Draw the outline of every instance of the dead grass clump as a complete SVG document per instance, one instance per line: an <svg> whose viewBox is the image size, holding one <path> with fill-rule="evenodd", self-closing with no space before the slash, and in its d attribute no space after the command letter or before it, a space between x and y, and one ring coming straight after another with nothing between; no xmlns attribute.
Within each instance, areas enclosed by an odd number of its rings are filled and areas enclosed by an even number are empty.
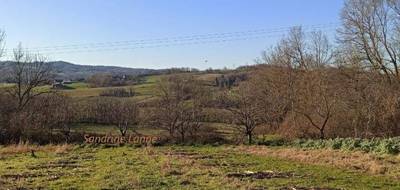
<svg viewBox="0 0 400 190"><path fill-rule="evenodd" d="M72 149L72 145L68 144L56 145L47 145L41 146L30 144L28 143L30 142L19 142L21 143L10 145L8 145L4 147L0 148L0 154L3 155L9 155L16 154L29 153L38 151L49 152L54 152L58 154L61 154L66 153Z"/></svg>
<svg viewBox="0 0 400 190"><path fill-rule="evenodd" d="M6 146L1 148L0 151L0 153L3 155L8 154L12 154L27 153L32 151L30 150L36 150L37 148L37 146L35 145L30 145L29 142L19 142L21 143Z"/></svg>
<svg viewBox="0 0 400 190"><path fill-rule="evenodd" d="M256 179L263 179L282 178L289 178L294 176L294 174L292 173L285 173L281 172L267 171L257 172L245 171L247 172L239 173L229 173L228 172L227 177L232 178L230 177L240 178L244 178L248 177Z"/></svg>
<svg viewBox="0 0 400 190"><path fill-rule="evenodd" d="M68 144L65 144L61 145L57 145L53 148L55 148L55 151L54 152L58 154L64 154L68 152L72 149L72 146Z"/></svg>

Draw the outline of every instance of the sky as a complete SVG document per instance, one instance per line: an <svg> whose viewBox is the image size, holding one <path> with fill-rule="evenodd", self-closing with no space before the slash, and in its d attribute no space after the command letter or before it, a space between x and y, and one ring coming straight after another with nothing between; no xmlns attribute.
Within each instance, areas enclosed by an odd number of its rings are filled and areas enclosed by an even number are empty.
<svg viewBox="0 0 400 190"><path fill-rule="evenodd" d="M289 27L300 25L311 30L319 29L333 35L335 24L340 23L339 16L344 0L193 0L0 0L0 28L6 31L7 36L6 43L7 52L19 44L35 53L39 53L54 61L61 60L84 65L108 65L138 68L150 68L155 69L177 67L191 67L200 69L225 67L232 68L244 65L254 64L254 59L260 56L261 52L271 47L286 33Z"/></svg>

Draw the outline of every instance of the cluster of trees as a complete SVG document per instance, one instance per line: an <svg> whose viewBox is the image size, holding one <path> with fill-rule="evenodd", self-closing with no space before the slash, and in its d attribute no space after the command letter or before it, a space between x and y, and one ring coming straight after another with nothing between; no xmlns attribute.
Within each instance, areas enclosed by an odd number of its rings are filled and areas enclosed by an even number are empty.
<svg viewBox="0 0 400 190"><path fill-rule="evenodd" d="M141 82L141 80L140 76L126 75L114 75L107 73L98 73L93 75L86 79L86 81L89 85L89 86L94 88L97 87L105 87L118 86L131 85L136 84Z"/></svg>
<svg viewBox="0 0 400 190"><path fill-rule="evenodd" d="M279 133L293 137L317 137L321 138L334 137L358 137L365 138L381 136L387 137L400 135L399 118L400 114L399 73L398 63L400 43L399 38L400 5L399 1L385 0L380 1L370 0L347 0L341 15L342 23L338 36L339 42L334 46L329 42L327 37L321 32L306 33L299 27L293 28L286 37L268 51L264 52L258 63L262 64L253 75L252 80L243 84L236 96L244 106L236 105L234 111L242 126L247 126L245 131L249 133L256 126L267 126ZM248 134L250 140L251 134Z"/></svg>
<svg viewBox="0 0 400 190"><path fill-rule="evenodd" d="M139 123L140 119L139 113L140 107L136 101L128 99L123 98L105 97L98 97L91 99L87 100L75 101L73 103L75 111L76 112L72 113L75 117L75 123L91 123L98 124L111 125L116 126L119 130L122 136L126 135L129 129L134 130Z"/></svg>
<svg viewBox="0 0 400 190"><path fill-rule="evenodd" d="M51 68L44 58L38 55L34 55L24 51L22 47L18 46L13 53L13 58L15 62L13 66L13 70L9 73L9 77L12 81L13 85L9 87L1 89L0 94L1 115L0 118L0 141L18 142L22 138L27 137L28 133L25 131L30 131L39 132L45 126L55 126L60 124L62 118L58 117L47 117L51 114L62 115L65 110L60 110L58 97L54 96L51 97L46 95L47 93L37 88L38 87L49 83L52 76ZM5 33L0 31L0 47L3 47Z"/></svg>
<svg viewBox="0 0 400 190"><path fill-rule="evenodd" d="M122 135L126 135L129 129L135 130L138 126L147 127L157 127L165 131L169 139L175 142L185 142L208 139L221 140L215 128L210 126L211 123L223 123L236 129L240 137L247 137L249 144L255 140L257 129L294 138L321 138L348 137L366 138L375 137L388 137L400 135L400 71L398 63L400 54L400 2L395 0L347 0L341 14L342 26L338 31L338 43L332 44L322 32L307 33L300 27L294 27L279 43L263 53L256 66L243 68L247 74L231 75L217 78L215 82L218 87L205 85L194 76L189 68L184 72L167 76L158 83L156 96L145 102L139 103L128 97L135 91L117 90L104 92L104 96L114 96L78 100L66 97L54 92L43 91L37 88L51 80L51 69L42 57L25 53L20 46L14 52L15 65L11 76L15 85L0 91L0 143L17 142L22 139L34 139L36 133L41 137L54 135L54 131L63 133L67 140L71 138L71 126L75 123L91 123L113 125L119 129ZM97 75L90 79L96 85L105 86L113 77ZM0 33L0 43L4 38L4 33Z"/></svg>
<svg viewBox="0 0 400 190"><path fill-rule="evenodd" d="M188 135L191 138L196 138L196 133L200 130L203 125L204 109L206 106L205 98L207 97L207 92L204 86L198 81L193 78L193 76L187 75L176 75L171 77L165 78L158 84L158 98L155 102L154 107L150 110L151 115L149 119L151 125L160 127L168 132L171 139L179 139L180 142L186 142Z"/></svg>
<svg viewBox="0 0 400 190"><path fill-rule="evenodd" d="M220 88L233 88L231 87L236 86L242 81L248 80L247 79L248 77L246 73L241 73L237 74L232 74L225 76L227 75L221 75L220 77L216 77L215 81L215 85Z"/></svg>

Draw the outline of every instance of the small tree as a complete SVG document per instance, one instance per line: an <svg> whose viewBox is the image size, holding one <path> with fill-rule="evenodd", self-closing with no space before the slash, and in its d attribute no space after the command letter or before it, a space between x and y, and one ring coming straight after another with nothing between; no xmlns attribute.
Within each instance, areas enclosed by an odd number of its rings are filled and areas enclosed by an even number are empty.
<svg viewBox="0 0 400 190"><path fill-rule="evenodd" d="M225 103L224 107L231 112L232 116L232 120L238 130L243 134L247 136L248 143L251 144L253 143L253 132L256 127L264 123L263 114L260 108L261 108L259 104L257 104L255 97L251 93L249 86L243 83L238 90L229 92L226 93L224 103Z"/></svg>
<svg viewBox="0 0 400 190"><path fill-rule="evenodd" d="M112 84L112 75L110 74L103 73L99 73L91 76L87 79L87 83L88 82L90 87L104 87L111 86Z"/></svg>
<svg viewBox="0 0 400 190"><path fill-rule="evenodd" d="M333 88L334 86L329 80L326 71L317 70L315 71L310 71L306 73L303 73L301 78L296 85L296 96L295 101L294 112L299 114L305 118L311 125L311 126L319 131L319 137L324 140L325 136L325 130L329 120L332 118L335 110L334 107L336 103L337 98L337 94Z"/></svg>
<svg viewBox="0 0 400 190"><path fill-rule="evenodd" d="M111 110L109 110L110 115L112 124L116 125L120 132L122 136L125 136L128 130L134 126L137 126L139 122L139 107L136 102L128 100L119 99L115 99L110 103L112 103Z"/></svg>
<svg viewBox="0 0 400 190"><path fill-rule="evenodd" d="M4 31L0 29L0 58L3 56L4 52L5 40L5 36L6 36Z"/></svg>
<svg viewBox="0 0 400 190"><path fill-rule="evenodd" d="M201 119L203 107L202 102L202 95L203 91L199 82L193 79L193 77L184 75L176 75L164 79L164 80L159 83L159 91L156 106L153 110L153 117L155 124L168 131L170 137L175 138L179 138L181 142L186 142L186 137L189 133L193 134L201 125Z"/></svg>
<svg viewBox="0 0 400 190"><path fill-rule="evenodd" d="M33 99L38 96L42 94L49 93L49 91L41 90L37 89L37 87L48 84L51 78L52 74L52 68L50 64L46 62L45 58L39 55L33 55L28 53L24 51L20 44L14 51L14 61L12 67L11 77L11 82L15 83L15 86L14 86L8 90L9 94L16 98L17 102L17 111L23 110L26 105Z"/></svg>

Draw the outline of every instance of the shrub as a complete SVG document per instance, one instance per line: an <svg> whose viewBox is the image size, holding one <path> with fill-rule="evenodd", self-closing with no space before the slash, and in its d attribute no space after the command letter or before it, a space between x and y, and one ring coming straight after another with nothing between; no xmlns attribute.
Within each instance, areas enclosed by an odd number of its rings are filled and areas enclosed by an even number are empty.
<svg viewBox="0 0 400 190"><path fill-rule="evenodd" d="M366 152L370 152L380 154L396 154L400 153L400 136L395 138L390 138L382 139L376 138L370 139L348 138L339 138L323 140L301 139L297 139L290 144L293 146L303 148L318 149L327 148L344 150L349 151L358 150Z"/></svg>
<svg viewBox="0 0 400 190"><path fill-rule="evenodd" d="M260 145L273 146L282 146L286 144L286 142L284 138L280 136L274 135L265 135L267 136L263 136L260 138L256 139L256 144Z"/></svg>

